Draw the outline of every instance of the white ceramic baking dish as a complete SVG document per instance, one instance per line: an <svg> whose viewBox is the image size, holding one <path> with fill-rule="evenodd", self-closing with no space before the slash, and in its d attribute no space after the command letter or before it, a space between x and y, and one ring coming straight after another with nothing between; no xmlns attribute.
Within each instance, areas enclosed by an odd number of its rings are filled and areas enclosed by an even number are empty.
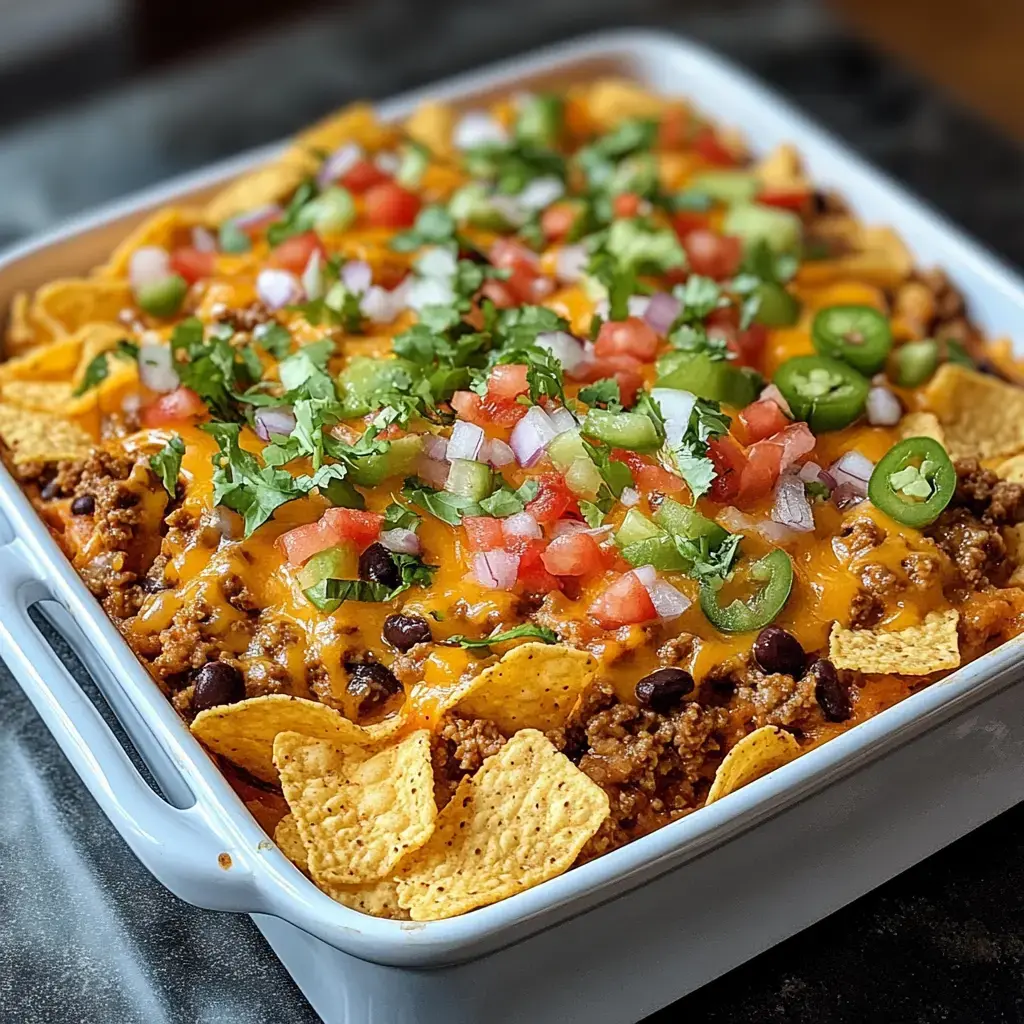
<svg viewBox="0 0 1024 1024"><path fill-rule="evenodd" d="M298 872L267 838L193 738L64 558L12 478L0 471L0 652L84 782L135 854L173 893L202 907L250 913L325 1020L349 1022L634 1021L842 905L1018 801L1024 782L1024 696L1013 683L1022 648L1016 640L741 791L621 850L504 902L449 921L415 924L372 919L333 903ZM630 76L655 90L692 97L717 119L742 129L759 152L787 139L798 144L817 183L839 188L866 221L895 225L923 263L944 266L968 298L973 315L990 333L1013 333L1024 310L1024 285L1014 273L769 92L717 57L674 36L628 32L595 36L458 78L379 105L384 118L401 118L427 96L471 106L497 93L613 73ZM16 290L92 267L145 213L167 202L193 199L274 153L273 147L160 186L20 246L0 260L0 308ZM27 613L39 601L91 671L170 803L151 790Z"/></svg>

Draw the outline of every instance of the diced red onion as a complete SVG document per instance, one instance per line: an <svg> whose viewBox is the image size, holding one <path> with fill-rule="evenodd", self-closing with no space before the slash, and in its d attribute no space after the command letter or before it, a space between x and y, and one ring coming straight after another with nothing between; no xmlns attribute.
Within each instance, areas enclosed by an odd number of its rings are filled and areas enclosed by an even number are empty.
<svg viewBox="0 0 1024 1024"><path fill-rule="evenodd" d="M653 566L647 565L634 568L633 573L642 584L649 590L657 582L657 573Z"/></svg>
<svg viewBox="0 0 1024 1024"><path fill-rule="evenodd" d="M679 299L667 292L658 292L650 297L650 301L642 317L649 326L662 335L666 335L682 310L682 304Z"/></svg>
<svg viewBox="0 0 1024 1024"><path fill-rule="evenodd" d="M812 532L814 528L813 512L806 495L805 483L797 476L790 474L783 474L776 483L774 502L771 515L773 521L797 532Z"/></svg>
<svg viewBox="0 0 1024 1024"><path fill-rule="evenodd" d="M457 148L464 150L487 144L505 144L508 140L508 132L496 119L486 112L474 110L464 113L455 126L452 141Z"/></svg>
<svg viewBox="0 0 1024 1024"><path fill-rule="evenodd" d="M558 279L564 283L576 283L582 279L589 261L589 254L585 246L581 244L573 244L560 247L556 252L555 259L555 272Z"/></svg>
<svg viewBox="0 0 1024 1024"><path fill-rule="evenodd" d="M507 591L512 589L516 581L519 563L519 556L499 549L487 552L478 552L473 557L473 576L480 585L491 589Z"/></svg>
<svg viewBox="0 0 1024 1024"><path fill-rule="evenodd" d="M641 497L638 491L631 487L625 487L622 491L619 499L624 506L629 507L633 507L639 503Z"/></svg>
<svg viewBox="0 0 1024 1024"><path fill-rule="evenodd" d="M440 436L429 434L425 434L423 440L423 452L428 458L438 461L446 461L448 442L446 438Z"/></svg>
<svg viewBox="0 0 1024 1024"><path fill-rule="evenodd" d="M789 403L775 384L769 384L760 392L759 400L774 402L786 416L792 418L792 411Z"/></svg>
<svg viewBox="0 0 1024 1024"><path fill-rule="evenodd" d="M419 538L415 532L408 529L396 528L391 530L383 531L380 535L380 543L391 552L414 555L421 553L421 544Z"/></svg>
<svg viewBox="0 0 1024 1024"><path fill-rule="evenodd" d="M486 441L480 453L480 459L487 462L496 468L501 468L515 462L514 452L508 444L498 438L493 438Z"/></svg>
<svg viewBox="0 0 1024 1024"><path fill-rule="evenodd" d="M530 182L526 186L516 197L520 205L527 210L532 211L542 210L559 199L564 194L565 186L560 179L552 175L535 178Z"/></svg>
<svg viewBox="0 0 1024 1024"><path fill-rule="evenodd" d="M866 491L847 483L841 483L832 491L831 500L838 510L843 511L863 502L866 498Z"/></svg>
<svg viewBox="0 0 1024 1024"><path fill-rule="evenodd" d="M152 391L164 393L175 390L180 385L180 379L174 367L172 353L169 345L146 343L140 346L138 358L138 370L141 383Z"/></svg>
<svg viewBox="0 0 1024 1024"><path fill-rule="evenodd" d="M513 429L509 442L519 465L525 468L531 466L538 461L547 445L557 436L558 432L547 413L539 406L532 406Z"/></svg>
<svg viewBox="0 0 1024 1024"><path fill-rule="evenodd" d="M233 218L228 221L235 227L244 231L246 228L261 224L283 214L282 208L277 204L264 204Z"/></svg>
<svg viewBox="0 0 1024 1024"><path fill-rule="evenodd" d="M845 485L861 497L867 497L867 486L875 465L861 453L854 451L845 452L830 468L829 472L839 486Z"/></svg>
<svg viewBox="0 0 1024 1024"><path fill-rule="evenodd" d="M677 445L687 431L691 415L696 402L696 396L686 390L666 388L653 388L650 395L658 404L662 412L665 422L666 440L670 446Z"/></svg>
<svg viewBox="0 0 1024 1024"><path fill-rule="evenodd" d="M808 462L801 467L798 473L799 478L806 483L816 482L825 485L831 492L836 486L836 480L829 472L823 469L816 463L812 462Z"/></svg>
<svg viewBox="0 0 1024 1024"><path fill-rule="evenodd" d="M264 269L259 272L256 282L256 290L261 301L271 310L276 310L300 301L303 293L299 281L293 273L279 269Z"/></svg>
<svg viewBox="0 0 1024 1024"><path fill-rule="evenodd" d="M892 426L898 423L902 415L902 407L896 395L886 387L872 387L869 391L866 402L866 414L868 422L875 426Z"/></svg>
<svg viewBox="0 0 1024 1024"><path fill-rule="evenodd" d="M129 260L129 276L132 288L136 291L144 287L164 280L171 274L169 254L166 249L156 246L143 246L133 252Z"/></svg>
<svg viewBox="0 0 1024 1024"><path fill-rule="evenodd" d="M446 457L449 461L457 459L476 461L485 439L484 432L478 425L459 420L455 422L451 435L448 441Z"/></svg>
<svg viewBox="0 0 1024 1024"><path fill-rule="evenodd" d="M340 278L348 292L359 295L367 292L372 283L372 268L368 262L361 260L349 260L342 266Z"/></svg>
<svg viewBox="0 0 1024 1024"><path fill-rule="evenodd" d="M203 226L194 226L191 233L192 247L200 252L209 253L217 252L218 246L217 240L213 233Z"/></svg>
<svg viewBox="0 0 1024 1024"><path fill-rule="evenodd" d="M300 279L306 300L312 300L320 298L323 292L322 258L319 249L314 249L310 254Z"/></svg>
<svg viewBox="0 0 1024 1024"><path fill-rule="evenodd" d="M259 407L254 414L255 433L262 440L270 442L272 435L283 436L288 436L296 426L296 419L292 410L289 406L281 406L277 407Z"/></svg>
<svg viewBox="0 0 1024 1024"><path fill-rule="evenodd" d="M576 429L578 425L574 417L570 411L563 406L557 406L548 413L550 421L559 435L567 432Z"/></svg>
<svg viewBox="0 0 1024 1024"><path fill-rule="evenodd" d="M421 455L416 461L416 475L436 489L441 489L446 483L450 467L447 462L437 460Z"/></svg>
<svg viewBox="0 0 1024 1024"><path fill-rule="evenodd" d="M793 541L800 533L784 525L771 520L761 520L754 529L765 539L778 545L784 545Z"/></svg>
<svg viewBox="0 0 1024 1024"><path fill-rule="evenodd" d="M347 172L364 157L364 151L357 143L347 142L332 152L325 160L317 174L317 183L322 190L335 182Z"/></svg>
<svg viewBox="0 0 1024 1024"><path fill-rule="evenodd" d="M502 520L502 528L504 536L508 539L517 538L538 539L542 537L542 532L539 522L529 513L524 511L508 517Z"/></svg>
<svg viewBox="0 0 1024 1024"><path fill-rule="evenodd" d="M688 609L691 603L690 599L665 580L656 580L653 584L649 585L647 589L659 618L666 622L676 619Z"/></svg>
<svg viewBox="0 0 1024 1024"><path fill-rule="evenodd" d="M535 344L551 353L560 363L565 373L571 375L592 361L587 355L582 343L570 333L563 331L540 332L536 337Z"/></svg>

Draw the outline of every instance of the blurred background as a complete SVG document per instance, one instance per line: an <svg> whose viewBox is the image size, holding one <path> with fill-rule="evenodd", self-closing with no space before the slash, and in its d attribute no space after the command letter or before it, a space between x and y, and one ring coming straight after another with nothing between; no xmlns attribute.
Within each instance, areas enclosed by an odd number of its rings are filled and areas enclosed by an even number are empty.
<svg viewBox="0 0 1024 1024"><path fill-rule="evenodd" d="M493 60L590 31L629 26L680 32L738 62L1009 259L1024 267L1024 81L1022 0L518 0L348 0L0 0L0 247L96 204L225 156L280 138L355 97L381 98ZM92 802L5 669L0 668L0 854L0 1021L181 1024L314 1022L313 1013L247 919L198 911L177 901L140 867ZM1024 1009L1024 807L1018 807L892 882L651 1019L661 1024L683 1018L715 1024L819 1024L823 1021L1023 1021ZM694 97L713 115L715 96Z"/></svg>

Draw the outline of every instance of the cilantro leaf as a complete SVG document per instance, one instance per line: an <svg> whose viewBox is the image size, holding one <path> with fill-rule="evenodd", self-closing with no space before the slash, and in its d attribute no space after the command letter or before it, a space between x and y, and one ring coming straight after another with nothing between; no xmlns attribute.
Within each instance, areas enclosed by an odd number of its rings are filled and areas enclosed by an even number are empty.
<svg viewBox="0 0 1024 1024"><path fill-rule="evenodd" d="M443 205L432 205L423 208L418 215L412 228L398 234L391 239L390 246L393 250L400 252L408 252L427 245L457 245L455 220Z"/></svg>
<svg viewBox="0 0 1024 1024"><path fill-rule="evenodd" d="M333 612L343 603L347 601L374 603L388 602L393 590L384 584L360 580L348 580L329 577L319 581L304 591L305 595L315 606L328 613Z"/></svg>
<svg viewBox="0 0 1024 1024"><path fill-rule="evenodd" d="M522 512L527 504L536 497L538 490L538 484L536 480L526 480L516 491L506 487L502 487L486 498L482 499L479 503L481 510L487 514L496 518L504 518Z"/></svg>
<svg viewBox="0 0 1024 1024"><path fill-rule="evenodd" d="M624 320L629 316L628 300L637 290L638 285L635 268L628 266L623 266L615 256L599 245L592 253L586 271L586 276L604 288L607 295L609 305L608 318L614 321ZM599 330L600 318L594 317L598 324Z"/></svg>
<svg viewBox="0 0 1024 1024"><path fill-rule="evenodd" d="M462 635L455 635L448 638L444 643L450 645L457 645L466 649L485 648L495 644L522 638L535 638L549 644L554 644L558 642L558 635L551 629L530 623L524 623L505 631L497 631L484 638L472 638Z"/></svg>
<svg viewBox="0 0 1024 1024"><path fill-rule="evenodd" d="M410 509L396 502L392 502L385 510L382 531L397 529L415 530L421 522L421 517Z"/></svg>
<svg viewBox="0 0 1024 1024"><path fill-rule="evenodd" d="M317 196L318 188L314 178L307 178L299 186L294 193L281 219L271 224L267 230L267 240L271 247L276 247L287 239L308 229L308 223L302 218L303 208Z"/></svg>
<svg viewBox="0 0 1024 1024"><path fill-rule="evenodd" d="M603 525L604 519L606 514L597 504L581 499L578 503L583 518L590 528L595 529Z"/></svg>
<svg viewBox="0 0 1024 1024"><path fill-rule="evenodd" d="M580 389L578 396L579 400L590 406L601 405L613 411L622 409L620 388L618 382L615 378L604 378Z"/></svg>
<svg viewBox="0 0 1024 1024"><path fill-rule="evenodd" d="M420 507L435 517L453 526L459 526L464 515L472 516L480 515L482 510L479 504L473 499L443 491L437 491L421 484L414 478L409 478L402 490L402 496L411 503Z"/></svg>
<svg viewBox="0 0 1024 1024"><path fill-rule="evenodd" d="M175 495L180 468L185 449L184 443L180 436L174 435L161 450L150 457L149 462L150 466L160 479L167 493L173 498Z"/></svg>
<svg viewBox="0 0 1024 1024"><path fill-rule="evenodd" d="M109 377L109 358L113 356L119 358L138 359L139 346L123 338L110 349L102 352L95 356L87 365L81 381L72 393L74 397L79 397L100 384Z"/></svg>
<svg viewBox="0 0 1024 1024"><path fill-rule="evenodd" d="M398 568L402 583L390 592L389 600L414 586L428 588L432 583L434 574L440 567L426 563L417 555L401 553L392 553L392 558Z"/></svg>
<svg viewBox="0 0 1024 1024"><path fill-rule="evenodd" d="M274 320L257 326L253 333L254 342L280 361L284 359L289 353L292 342L292 336L286 327Z"/></svg>
<svg viewBox="0 0 1024 1024"><path fill-rule="evenodd" d="M663 273L669 270L686 265L686 257L676 233L668 228L655 227L642 218L622 218L612 222L605 244L606 248L624 270L639 273Z"/></svg>
<svg viewBox="0 0 1024 1024"><path fill-rule="evenodd" d="M224 420L238 419L236 404L240 393L255 382L253 368L230 343L233 332L225 325L211 332L207 339L203 322L192 316L176 326L170 340L173 364L182 385L196 392L217 418Z"/></svg>
<svg viewBox="0 0 1024 1024"><path fill-rule="evenodd" d="M695 501L708 492L716 476L714 464L709 455L707 442L711 439L728 433L731 419L722 412L718 403L704 399L698 398L691 413L687 428L679 442L671 448L669 454L676 470L687 484Z"/></svg>

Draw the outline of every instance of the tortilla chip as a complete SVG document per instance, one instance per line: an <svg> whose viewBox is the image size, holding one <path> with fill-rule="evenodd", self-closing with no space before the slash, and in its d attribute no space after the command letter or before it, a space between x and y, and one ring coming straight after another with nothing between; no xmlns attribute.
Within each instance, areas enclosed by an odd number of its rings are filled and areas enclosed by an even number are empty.
<svg viewBox="0 0 1024 1024"><path fill-rule="evenodd" d="M814 287L845 279L854 279L885 288L894 288L908 278L913 269L913 257L899 236L892 229L885 227L864 227L851 220L852 228L844 243L855 250L829 259L806 261L799 266L796 280L802 285Z"/></svg>
<svg viewBox="0 0 1024 1024"><path fill-rule="evenodd" d="M546 731L563 725L579 695L594 677L598 667L596 660L587 652L564 646L532 642L515 647L477 677L468 694L457 703L457 710L466 716L493 721L508 736L520 729L531 728Z"/></svg>
<svg viewBox="0 0 1024 1024"><path fill-rule="evenodd" d="M945 447L945 434L937 417L932 412L911 412L904 415L897 426L897 431L900 441L912 437L930 437Z"/></svg>
<svg viewBox="0 0 1024 1024"><path fill-rule="evenodd" d="M1024 587L1024 524L1005 526L1002 532L1006 544L1008 557L1015 567L1007 583L1007 587ZM1022 475L1018 480L1024 483L1024 464L1021 468Z"/></svg>
<svg viewBox="0 0 1024 1024"><path fill-rule="evenodd" d="M302 166L291 166L280 162L259 168L237 179L220 192L204 207L203 216L205 222L213 226L218 226L233 217L268 204L278 203L286 199L297 189L307 174Z"/></svg>
<svg viewBox="0 0 1024 1024"><path fill-rule="evenodd" d="M522 730L497 753L486 759L476 775L462 779L454 796L438 816L434 834L426 844L402 863L398 872L399 902L417 922L447 918L505 899L565 872L610 813L607 795L536 730Z"/></svg>
<svg viewBox="0 0 1024 1024"><path fill-rule="evenodd" d="M45 412L65 407L72 398L72 385L66 382L50 381L30 381L16 380L0 385L0 400L27 409Z"/></svg>
<svg viewBox="0 0 1024 1024"><path fill-rule="evenodd" d="M29 320L29 296L27 292L18 292L12 297L9 313L8 325L5 340L4 356L16 355L39 343L39 339Z"/></svg>
<svg viewBox="0 0 1024 1024"><path fill-rule="evenodd" d="M390 876L403 856L427 842L434 830L435 808L429 732L420 730L374 754L364 746L339 745L293 732L279 733L274 742L274 760L280 774L282 787L308 854L310 872L317 881L332 885L373 882Z"/></svg>
<svg viewBox="0 0 1024 1024"><path fill-rule="evenodd" d="M117 247L106 262L94 271L95 276L105 278L123 278L128 276L129 261L136 250L145 246L158 246L169 250L188 243L190 229L202 222L202 211L197 209L172 207L165 207L152 214L132 231Z"/></svg>
<svg viewBox="0 0 1024 1024"><path fill-rule="evenodd" d="M279 732L300 732L309 737L334 743L367 746L387 738L401 723L392 718L378 726L364 728L352 722L326 704L285 694L270 694L208 709L197 715L190 730L210 751L224 757L263 781L276 784L278 776L273 757L274 739Z"/></svg>
<svg viewBox="0 0 1024 1024"><path fill-rule="evenodd" d="M94 324L115 325L118 321L118 315L123 309L132 307L134 303L133 294L127 281L108 279L66 279L51 282L41 287L36 293L30 305L29 316L31 323L55 339L71 335L86 326Z"/></svg>
<svg viewBox="0 0 1024 1024"><path fill-rule="evenodd" d="M995 378L958 365L948 363L941 366L927 386L925 393L929 407L936 415L945 433L945 445L953 460L971 456L982 458L1013 455L1024 449L1024 390Z"/></svg>
<svg viewBox="0 0 1024 1024"><path fill-rule="evenodd" d="M960 660L957 626L960 613L953 608L945 611L929 613L922 624L891 632L876 630L848 630L835 623L830 636L829 658L838 669L857 669L862 672L902 675L926 675L936 671L959 668Z"/></svg>
<svg viewBox="0 0 1024 1024"><path fill-rule="evenodd" d="M297 136L286 156L295 159L301 157L311 161L307 166L310 171L315 170L323 157L348 142L356 143L368 152L372 153L396 143L400 134L394 127L379 120L372 106L366 103L355 103L329 115Z"/></svg>
<svg viewBox="0 0 1024 1024"><path fill-rule="evenodd" d="M39 461L49 462L84 458L95 444L93 437L73 422L47 413L33 411L5 402L0 402L0 436L12 451L14 464L20 464Z"/></svg>
<svg viewBox="0 0 1024 1024"><path fill-rule="evenodd" d="M408 919L408 913L399 907L397 883L392 879L383 879L373 883L349 885L324 885L321 890L336 901L352 909L377 917L391 919ZM274 840L288 859L305 874L309 875L308 855L293 815L288 813L279 823L274 832Z"/></svg>
<svg viewBox="0 0 1024 1024"><path fill-rule="evenodd" d="M625 120L634 118L653 119L660 117L669 101L663 97L653 94L630 80L610 78L598 81L584 88L582 97L588 115L594 125L603 130L611 129Z"/></svg>
<svg viewBox="0 0 1024 1024"><path fill-rule="evenodd" d="M705 802L706 806L756 780L797 757L801 751L800 745L792 734L776 726L763 726L748 734L731 748L719 766Z"/></svg>
<svg viewBox="0 0 1024 1024"><path fill-rule="evenodd" d="M81 332L73 336L44 344L12 358L0 364L0 381L23 380L70 380L80 359L83 344Z"/></svg>
<svg viewBox="0 0 1024 1024"><path fill-rule="evenodd" d="M997 475L1009 482L1016 483L1024 483L1024 455L1016 455L998 465L995 471Z"/></svg>
<svg viewBox="0 0 1024 1024"><path fill-rule="evenodd" d="M419 104L404 124L404 129L409 137L423 145L434 154L443 157L450 157L455 152L452 141L456 118L456 113L450 105L434 102Z"/></svg>

